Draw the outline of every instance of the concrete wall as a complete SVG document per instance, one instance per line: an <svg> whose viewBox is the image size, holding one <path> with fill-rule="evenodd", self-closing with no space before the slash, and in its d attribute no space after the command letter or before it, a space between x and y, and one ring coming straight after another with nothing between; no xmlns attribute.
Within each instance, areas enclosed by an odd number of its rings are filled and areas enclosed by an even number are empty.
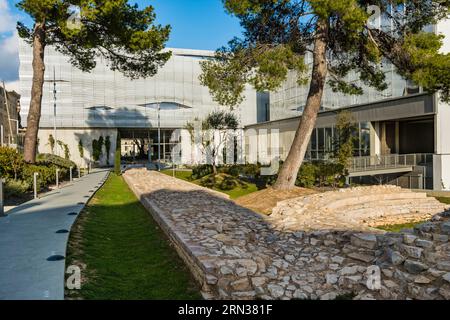
<svg viewBox="0 0 450 320"><path fill-rule="evenodd" d="M104 139L108 136L110 137L111 145L109 159L109 165L113 165L116 145L117 133L117 129L89 129L72 128L68 129L57 129L57 139L68 145L70 152L70 159L75 162L79 166L86 167L92 158L92 141L99 138L102 135ZM51 149L48 140L50 135L54 134L53 129L40 129L38 136L39 140L38 153L51 153ZM103 166L108 165L106 161L107 160L105 147L103 145L103 153L98 165ZM60 148L60 146L56 144L54 153L64 158L64 150ZM84 150L84 157L81 159L78 146L80 140L82 141Z"/></svg>
<svg viewBox="0 0 450 320"><path fill-rule="evenodd" d="M434 159L435 168L434 173L435 178L434 189L439 190L450 190L450 127L448 122L450 118L450 105L442 102L438 102L437 107L437 112L435 116L435 151L436 155Z"/></svg>
<svg viewBox="0 0 450 320"><path fill-rule="evenodd" d="M444 39L444 44L441 50L442 50L443 53L449 53L450 51L450 41L449 37L450 33L450 17L449 19L439 22L436 28L437 33L440 34L445 35L446 37L445 41Z"/></svg>

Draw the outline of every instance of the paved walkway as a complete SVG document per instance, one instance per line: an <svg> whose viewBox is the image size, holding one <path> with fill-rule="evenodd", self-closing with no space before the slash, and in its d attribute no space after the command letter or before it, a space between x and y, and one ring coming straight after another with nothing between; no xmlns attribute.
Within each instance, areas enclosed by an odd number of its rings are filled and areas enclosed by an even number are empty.
<svg viewBox="0 0 450 320"><path fill-rule="evenodd" d="M103 183L107 177L109 171L98 170L60 189L47 193L40 198L23 204L9 211L7 217L0 217L0 299L36 300L45 299L53 300L64 299L65 253L70 229L76 218L87 202Z"/></svg>

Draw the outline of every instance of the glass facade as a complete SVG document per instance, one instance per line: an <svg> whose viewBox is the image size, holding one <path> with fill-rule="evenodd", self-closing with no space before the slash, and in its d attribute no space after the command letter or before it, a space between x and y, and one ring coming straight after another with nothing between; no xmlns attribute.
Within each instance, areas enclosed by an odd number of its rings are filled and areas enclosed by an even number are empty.
<svg viewBox="0 0 450 320"><path fill-rule="evenodd" d="M263 122L270 121L270 93L268 92L258 92L257 95L257 121L258 123Z"/></svg>
<svg viewBox="0 0 450 320"><path fill-rule="evenodd" d="M320 128L315 128L312 133L311 139L307 150L306 157L309 160L323 160L333 158L336 150L337 142L337 135L336 126ZM354 133L356 137L354 144L354 156L370 156L370 123L366 122L357 123L357 129Z"/></svg>
<svg viewBox="0 0 450 320"><path fill-rule="evenodd" d="M321 108L322 111L327 110L332 110L355 105L375 102L380 100L400 97L421 92L418 88L397 74L393 65L385 62L382 68L386 76L386 81L388 85L387 89L383 91L378 91L375 89L362 84L355 72L350 73L346 80L360 85L364 91L364 95L347 95L342 93L334 92L330 86L326 85L324 92ZM302 114L306 101L309 88L309 84L300 87L297 83L295 74L291 73L283 86L278 90L271 93L270 98L271 102L270 109L270 120L279 120L287 118L299 116ZM307 59L311 64L311 56Z"/></svg>

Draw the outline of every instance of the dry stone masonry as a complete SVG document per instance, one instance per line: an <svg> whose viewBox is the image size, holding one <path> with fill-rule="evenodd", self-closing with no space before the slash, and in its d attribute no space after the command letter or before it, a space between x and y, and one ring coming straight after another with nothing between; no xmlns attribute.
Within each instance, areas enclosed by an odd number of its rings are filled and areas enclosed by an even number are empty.
<svg viewBox="0 0 450 320"><path fill-rule="evenodd" d="M430 221L412 230L394 234L379 234L350 229L346 230L331 229L309 230L290 222L287 228L274 218L264 217L237 205L222 194L155 172L151 172L144 169L133 169L124 174L125 180L166 232L202 287L204 298L214 299L333 299L340 295L352 294L354 299L450 299L450 214L445 211L435 214ZM374 189L361 189L355 191L369 195ZM334 201L326 201L330 206Z"/></svg>
<svg viewBox="0 0 450 320"><path fill-rule="evenodd" d="M426 193L416 192L395 186L385 186L358 187L300 197L279 202L273 210L269 220L283 230L331 230L346 230L375 231L373 227L419 221L430 220L434 215L445 211L449 206L441 203L433 197L427 197Z"/></svg>

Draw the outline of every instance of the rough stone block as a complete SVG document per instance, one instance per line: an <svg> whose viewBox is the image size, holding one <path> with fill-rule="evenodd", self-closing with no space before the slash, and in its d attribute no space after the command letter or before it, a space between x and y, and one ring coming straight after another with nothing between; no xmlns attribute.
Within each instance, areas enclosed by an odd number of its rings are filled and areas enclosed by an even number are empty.
<svg viewBox="0 0 450 320"><path fill-rule="evenodd" d="M352 245L369 249L375 249L377 245L377 239L375 235L369 234L355 234L351 237L351 241Z"/></svg>
<svg viewBox="0 0 450 320"><path fill-rule="evenodd" d="M404 252L410 257L418 259L421 257L423 250L424 249L420 248L414 246L402 245L401 247L403 252Z"/></svg>
<svg viewBox="0 0 450 320"><path fill-rule="evenodd" d="M416 241L415 239L415 245L422 248L431 248L433 246L433 242L431 241L421 239L417 239Z"/></svg>
<svg viewBox="0 0 450 320"><path fill-rule="evenodd" d="M448 271L450 271L450 261L442 261L437 263L437 268L441 270Z"/></svg>
<svg viewBox="0 0 450 320"><path fill-rule="evenodd" d="M429 267L423 263L422 263L418 261L410 260L406 260L404 264L405 269L410 273L413 274L418 274L428 269Z"/></svg>
<svg viewBox="0 0 450 320"><path fill-rule="evenodd" d="M450 235L450 221L448 221L441 224L441 232L447 235Z"/></svg>

